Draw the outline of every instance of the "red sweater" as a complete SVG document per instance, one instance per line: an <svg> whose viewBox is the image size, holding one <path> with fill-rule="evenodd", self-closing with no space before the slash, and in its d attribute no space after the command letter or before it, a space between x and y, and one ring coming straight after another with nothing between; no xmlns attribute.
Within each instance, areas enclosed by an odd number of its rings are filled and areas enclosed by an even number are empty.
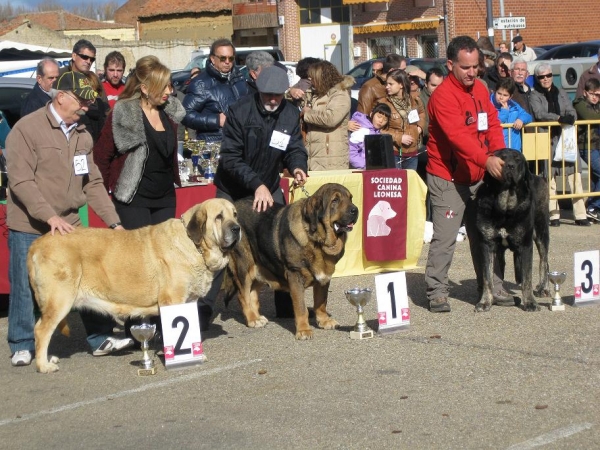
<svg viewBox="0 0 600 450"><path fill-rule="evenodd" d="M112 109L118 98L118 97L125 88L125 84L121 82L121 84L116 88L111 84L107 81L103 81L103 87L107 97L109 104L110 108Z"/></svg>
<svg viewBox="0 0 600 450"><path fill-rule="evenodd" d="M495 151L505 147L503 133L497 113L489 98L489 93L483 83L476 80L473 86L466 88L450 73L446 79L432 94L428 105L429 123L429 140L427 144L428 157L427 172L446 180L462 184L472 185L481 180L485 172L485 164L488 158ZM487 114L488 130L479 132L477 121L479 111ZM473 123L467 125L467 119Z"/></svg>

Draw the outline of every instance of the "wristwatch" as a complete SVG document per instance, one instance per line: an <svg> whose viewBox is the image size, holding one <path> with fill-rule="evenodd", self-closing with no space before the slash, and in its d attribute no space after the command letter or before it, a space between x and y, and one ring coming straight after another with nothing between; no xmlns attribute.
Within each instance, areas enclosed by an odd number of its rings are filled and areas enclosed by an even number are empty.
<svg viewBox="0 0 600 450"><path fill-rule="evenodd" d="M121 222L118 222L114 223L110 225L109 226L110 229L114 229L118 227L119 226L121 226Z"/></svg>

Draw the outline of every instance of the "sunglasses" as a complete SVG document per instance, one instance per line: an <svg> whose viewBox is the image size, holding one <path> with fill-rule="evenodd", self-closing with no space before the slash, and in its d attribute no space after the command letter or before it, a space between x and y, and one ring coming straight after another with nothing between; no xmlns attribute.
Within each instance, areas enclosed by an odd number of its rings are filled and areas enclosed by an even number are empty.
<svg viewBox="0 0 600 450"><path fill-rule="evenodd" d="M219 59L220 62L226 62L224 61L233 62L235 61L235 57L233 56L222 56L214 55L215 57Z"/></svg>
<svg viewBox="0 0 600 450"><path fill-rule="evenodd" d="M546 74L542 75L538 75L537 78L538 80L549 79L553 77L553 75L551 74Z"/></svg>
<svg viewBox="0 0 600 450"><path fill-rule="evenodd" d="M81 54L77 53L76 55L80 58L84 60L85 61L91 61L91 63L94 63L96 59L95 57L90 56L83 54Z"/></svg>
<svg viewBox="0 0 600 450"><path fill-rule="evenodd" d="M66 94L78 102L80 107L88 107L94 103L95 102L95 98L94 100L82 100L73 94L72 96L70 92L71 91L62 91Z"/></svg>

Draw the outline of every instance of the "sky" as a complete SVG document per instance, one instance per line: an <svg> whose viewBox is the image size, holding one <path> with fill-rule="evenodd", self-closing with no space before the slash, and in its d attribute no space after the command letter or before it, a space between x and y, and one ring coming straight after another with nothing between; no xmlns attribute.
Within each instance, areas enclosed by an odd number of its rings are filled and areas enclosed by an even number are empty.
<svg viewBox="0 0 600 450"><path fill-rule="evenodd" d="M42 2L42 0L12 0L9 2L14 8L21 6L32 9L36 8L38 4ZM67 10L75 6L81 6L89 3L90 0L57 0L55 1L60 4ZM112 0L91 0L92 3L96 6L100 6L111 1ZM128 0L117 0L118 6L122 6ZM5 4L7 0L0 0L0 3Z"/></svg>

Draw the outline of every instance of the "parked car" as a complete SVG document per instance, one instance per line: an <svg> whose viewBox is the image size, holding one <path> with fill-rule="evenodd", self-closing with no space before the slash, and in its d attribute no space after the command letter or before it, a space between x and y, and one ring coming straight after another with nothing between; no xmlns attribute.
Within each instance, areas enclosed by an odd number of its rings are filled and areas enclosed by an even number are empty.
<svg viewBox="0 0 600 450"><path fill-rule="evenodd" d="M20 110L28 95L36 84L36 78L0 77L0 109L4 114L9 124L12 128L16 122L20 119Z"/></svg>
<svg viewBox="0 0 600 450"><path fill-rule="evenodd" d="M600 45L600 40L592 40L583 42L561 45L557 46L538 56L537 60L567 59L569 58L592 57L597 56Z"/></svg>

